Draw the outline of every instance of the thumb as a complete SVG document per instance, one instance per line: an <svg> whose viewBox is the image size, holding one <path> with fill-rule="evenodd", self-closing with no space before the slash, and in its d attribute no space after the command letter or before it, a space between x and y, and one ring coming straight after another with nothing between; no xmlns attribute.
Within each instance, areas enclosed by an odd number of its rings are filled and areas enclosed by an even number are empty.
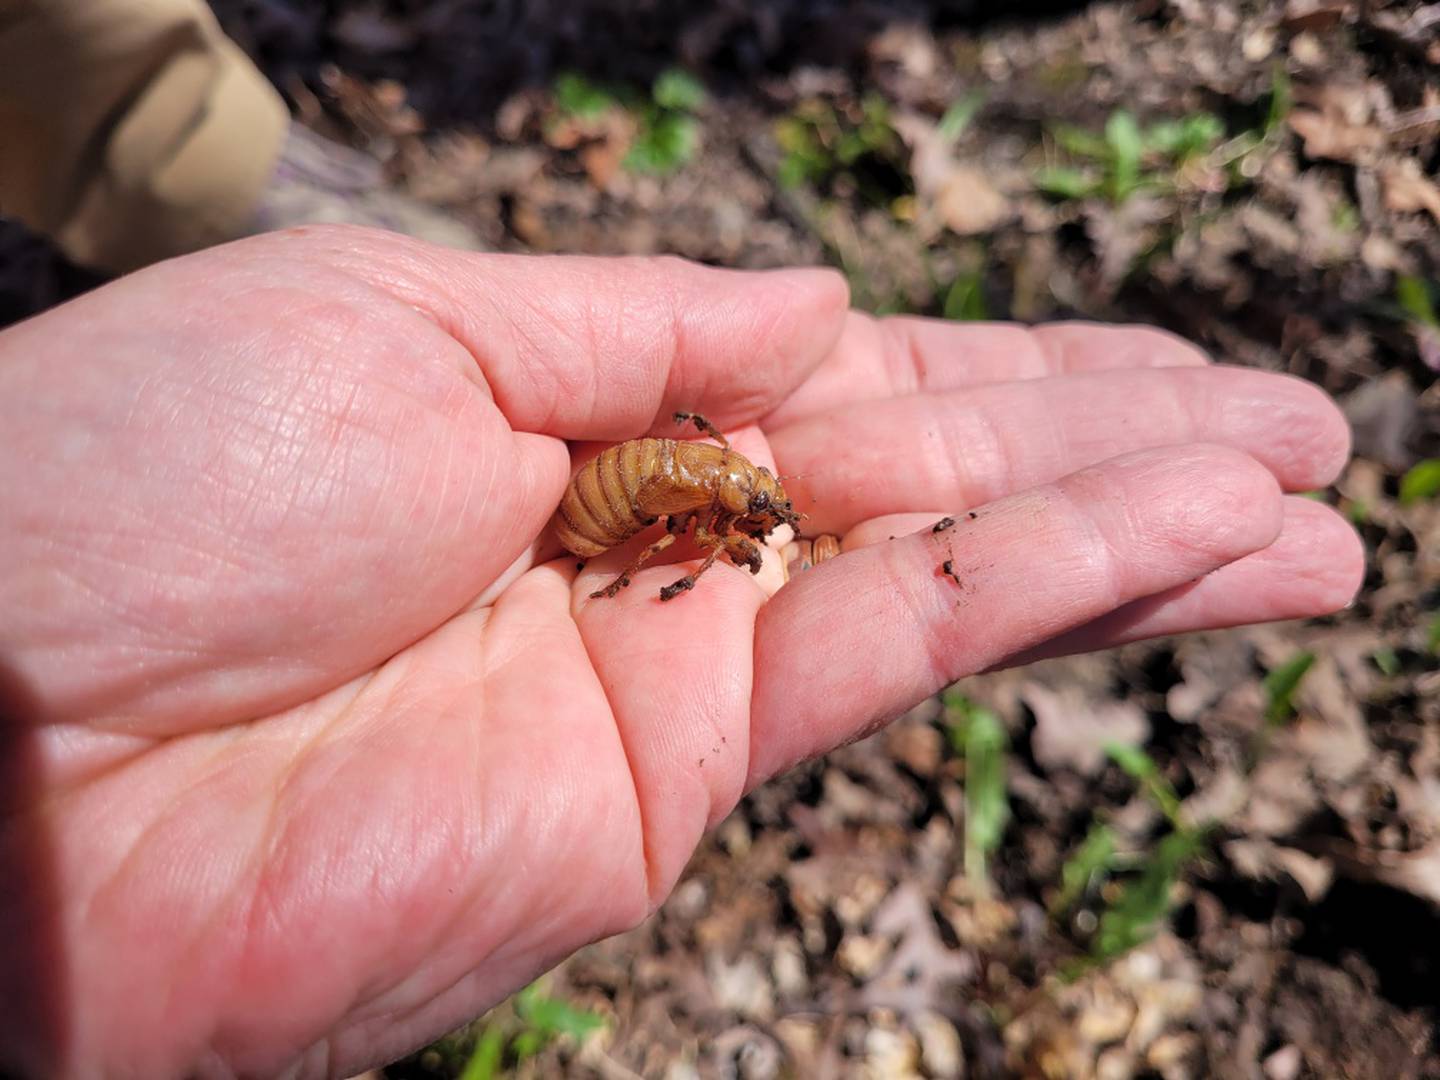
<svg viewBox="0 0 1440 1080"><path fill-rule="evenodd" d="M289 238L311 258L327 247L330 259L422 310L465 347L512 428L570 439L618 440L637 436L665 423L674 410L700 411L724 428L752 422L778 405L830 353L844 326L849 293L843 277L833 270L810 268L758 272L717 269L675 258L484 255L442 248L381 232L336 226Z"/></svg>

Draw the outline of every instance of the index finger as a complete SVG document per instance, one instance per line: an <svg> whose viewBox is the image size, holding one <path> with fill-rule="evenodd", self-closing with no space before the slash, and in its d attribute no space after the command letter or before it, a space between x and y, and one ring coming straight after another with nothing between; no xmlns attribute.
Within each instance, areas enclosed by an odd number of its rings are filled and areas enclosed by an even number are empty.
<svg viewBox="0 0 1440 1080"><path fill-rule="evenodd" d="M1210 359L1195 346L1167 332L1145 326L1117 326L1076 322L1032 327L1003 323L957 323L935 318L896 316L878 319L853 311L831 355L763 422L767 431L850 404L912 394L939 392L1064 375L1124 369L1204 366Z"/></svg>

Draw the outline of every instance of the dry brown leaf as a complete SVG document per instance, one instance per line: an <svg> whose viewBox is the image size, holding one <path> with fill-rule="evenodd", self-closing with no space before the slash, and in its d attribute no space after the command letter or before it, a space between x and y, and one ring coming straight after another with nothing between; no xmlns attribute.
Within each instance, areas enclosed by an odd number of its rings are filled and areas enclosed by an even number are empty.
<svg viewBox="0 0 1440 1080"><path fill-rule="evenodd" d="M1440 63L1440 34L1436 34L1440 26L1440 4L1433 3L1422 5L1404 13L1393 10L1367 11L1365 20L1370 29L1432 64Z"/></svg>
<svg viewBox="0 0 1440 1080"><path fill-rule="evenodd" d="M1288 0L1282 22L1285 29L1293 31L1318 30L1328 29L1354 16L1354 5L1350 2L1331 0Z"/></svg>
<svg viewBox="0 0 1440 1080"><path fill-rule="evenodd" d="M589 144L580 150L580 160L592 184L599 190L606 190L619 171L628 151L628 146L616 141L608 140Z"/></svg>
<svg viewBox="0 0 1440 1080"><path fill-rule="evenodd" d="M1191 724L1238 687L1254 686L1255 667L1252 647L1239 635L1223 634L1210 636L1194 636L1181 639L1176 646L1176 662L1182 674L1182 681L1171 687L1166 696L1166 709L1175 720Z"/></svg>
<svg viewBox="0 0 1440 1080"><path fill-rule="evenodd" d="M1275 864L1292 878L1300 887L1312 904L1320 901L1328 891L1334 878L1334 866L1329 860L1287 847L1276 847L1271 854Z"/></svg>
<svg viewBox="0 0 1440 1080"><path fill-rule="evenodd" d="M1056 691L1031 681L1022 687L1020 697L1036 716L1032 745L1036 761L1048 771L1069 767L1084 775L1095 775L1105 764L1105 744L1137 745L1143 743L1149 732L1149 725L1142 708L1129 701L1091 700L1077 687L1067 685Z"/></svg>
<svg viewBox="0 0 1440 1080"><path fill-rule="evenodd" d="M1347 876L1362 881L1373 881L1395 888L1440 905L1440 842L1413 853L1401 853L1364 848L1343 840L1328 838L1314 846L1335 863L1337 869Z"/></svg>
<svg viewBox="0 0 1440 1080"><path fill-rule="evenodd" d="M1372 760L1374 749L1362 710L1345 684L1332 657L1321 653L1296 692L1296 705L1299 716L1290 729L1296 747L1306 759L1317 778L1341 785L1355 778Z"/></svg>
<svg viewBox="0 0 1440 1080"><path fill-rule="evenodd" d="M1282 875L1287 876L1297 884L1310 903L1318 903L1328 892L1335 876L1335 866L1329 858L1293 848L1281 846L1264 839L1235 838L1224 845L1224 850L1231 863L1242 875L1255 880L1278 880Z"/></svg>
<svg viewBox="0 0 1440 1080"><path fill-rule="evenodd" d="M1387 164L1381 171L1385 205L1392 212L1404 213L1426 211L1440 223L1440 186L1422 172L1420 165L1414 158L1406 158L1398 162Z"/></svg>
<svg viewBox="0 0 1440 1080"><path fill-rule="evenodd" d="M1174 203L1170 198L1136 193L1118 207L1092 200L1085 207L1087 230L1099 253L1099 277L1101 285L1107 290L1116 289L1134 267L1138 258L1154 245L1160 234L1158 227L1171 219L1175 211Z"/></svg>
<svg viewBox="0 0 1440 1080"><path fill-rule="evenodd" d="M992 231L1012 216L1012 207L1008 198L992 185L986 174L976 166L956 165L942 184L934 199L934 204L940 220L952 231L963 236L977 235Z"/></svg>
<svg viewBox="0 0 1440 1080"><path fill-rule="evenodd" d="M906 75L917 80L932 78L941 64L935 37L924 25L897 22L888 26L869 42L868 51L873 60L894 64Z"/></svg>
<svg viewBox="0 0 1440 1080"><path fill-rule="evenodd" d="M1182 819L1193 826L1202 827L1208 824L1226 824L1244 808L1249 792L1247 781L1237 769L1227 765L1221 767L1192 794L1183 801L1181 811Z"/></svg>
<svg viewBox="0 0 1440 1080"><path fill-rule="evenodd" d="M1385 144L1385 132L1371 124L1354 124L1334 112L1324 113L1308 109L1294 109L1288 118L1288 123L1303 140L1306 155L1314 159L1328 159L1354 163L1370 156Z"/></svg>
<svg viewBox="0 0 1440 1080"><path fill-rule="evenodd" d="M1396 371L1383 378L1365 381L1343 400L1343 408L1352 429L1356 455L1374 460L1393 469L1403 469L1413 462L1414 456L1410 444L1419 427L1421 412L1416 392L1405 372Z"/></svg>
<svg viewBox="0 0 1440 1080"><path fill-rule="evenodd" d="M959 162L955 155L953 141L944 136L933 121L916 113L901 112L892 119L893 126L911 151L910 169L920 210L918 225L921 230L944 227L960 235L976 235L991 231L1013 216L1015 208L981 168Z"/></svg>
<svg viewBox="0 0 1440 1080"><path fill-rule="evenodd" d="M490 153L488 144L477 136L453 131L428 145L418 142L413 144L414 164L407 171L409 191L419 199L439 204L456 204L475 197L489 189L487 163Z"/></svg>
<svg viewBox="0 0 1440 1080"><path fill-rule="evenodd" d="M1305 763L1296 756L1275 754L1262 760L1251 777L1251 798L1236 826L1246 835L1256 837L1276 837L1292 835L1319 807L1320 803Z"/></svg>
<svg viewBox="0 0 1440 1080"><path fill-rule="evenodd" d="M1440 101L1436 91L1427 86L1425 94L1427 104L1401 113L1391 118L1386 127L1390 144L1396 147L1424 147L1432 145L1440 132Z"/></svg>
<svg viewBox="0 0 1440 1080"><path fill-rule="evenodd" d="M859 996L867 1008L888 1008L905 1017L915 1017L935 1010L943 1003L945 987L956 982L968 982L975 977L976 963L969 954L950 949L940 936L930 904L923 891L914 882L901 882L875 911L870 927L871 934L895 940L896 944L887 961L866 984Z"/></svg>

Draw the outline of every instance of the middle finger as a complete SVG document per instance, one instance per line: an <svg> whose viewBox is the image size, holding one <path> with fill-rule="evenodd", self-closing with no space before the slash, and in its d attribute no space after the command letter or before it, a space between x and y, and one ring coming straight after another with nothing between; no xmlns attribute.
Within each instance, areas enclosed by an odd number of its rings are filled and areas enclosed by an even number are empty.
<svg viewBox="0 0 1440 1080"><path fill-rule="evenodd" d="M1300 491L1325 486L1337 475L1349 452L1349 431L1342 414L1323 392L1303 380L1240 368L1198 367L1081 374L908 397L851 406L771 431L770 442L788 493L807 517L805 532L844 532L865 519L906 511L966 509L1038 485L1128 452L1191 442L1218 443L1246 452L1267 467L1286 491Z"/></svg>

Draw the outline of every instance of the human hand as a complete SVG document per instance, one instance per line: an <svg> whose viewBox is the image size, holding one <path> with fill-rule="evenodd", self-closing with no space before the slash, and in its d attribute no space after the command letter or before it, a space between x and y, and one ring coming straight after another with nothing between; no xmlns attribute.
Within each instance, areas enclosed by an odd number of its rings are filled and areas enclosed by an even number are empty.
<svg viewBox="0 0 1440 1080"><path fill-rule="evenodd" d="M324 228L263 237L156 266L0 335L0 705L5 717L0 909L0 1064L43 1075L339 1075L394 1057L483 1010L582 944L637 924L665 897L699 838L749 788L796 762L863 734L959 677L999 665L1151 635L1327 612L1348 602L1361 576L1357 538L1327 507L1283 495L1329 483L1348 453L1344 420L1313 386L1279 376L1208 366L1193 349L1152 331L1058 325L1041 331L847 315L839 277L818 270L745 275L670 261L465 256L377 233ZM717 567L674 603L656 597L678 570L653 565L615 599L588 600L629 554L614 551L577 570L547 530L574 461L606 441L675 432L666 419L679 408L708 414L754 462L779 468L810 529L844 534L846 553L783 587L773 551L761 576Z"/></svg>

